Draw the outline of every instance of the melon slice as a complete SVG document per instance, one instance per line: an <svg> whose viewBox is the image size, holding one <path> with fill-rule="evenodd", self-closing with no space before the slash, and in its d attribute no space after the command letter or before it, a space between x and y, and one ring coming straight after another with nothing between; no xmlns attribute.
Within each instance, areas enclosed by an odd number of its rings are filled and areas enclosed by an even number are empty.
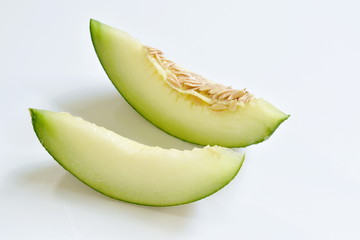
<svg viewBox="0 0 360 240"><path fill-rule="evenodd" d="M132 107L144 117L159 128L172 135L186 141L202 145L217 145L229 147L244 147L268 139L280 124L290 116L285 114L269 103L262 99L256 98L245 89L238 90L211 82L203 77L185 69L167 59L161 51L144 45L126 33L94 20L90 20L90 28L93 45L100 61L108 76L117 89Z"/></svg>
<svg viewBox="0 0 360 240"><path fill-rule="evenodd" d="M41 143L57 162L81 181L96 190L110 197L135 204L158 206L170 206L188 203L201 199L214 193L229 183L237 174L244 160L244 154L225 148L217 146L200 148L182 151L173 149L163 149L159 147L150 147L128 139L118 135L113 132L66 113L59 113L42 110L30 109L34 129Z"/></svg>

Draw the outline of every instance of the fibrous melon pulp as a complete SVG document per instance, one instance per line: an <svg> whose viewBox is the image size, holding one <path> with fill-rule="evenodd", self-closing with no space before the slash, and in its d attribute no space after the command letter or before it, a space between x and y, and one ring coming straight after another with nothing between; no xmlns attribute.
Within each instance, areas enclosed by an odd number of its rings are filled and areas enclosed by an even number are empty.
<svg viewBox="0 0 360 240"><path fill-rule="evenodd" d="M202 145L217 145L229 147L243 147L266 140L288 116L269 103L262 99L256 98L246 90L236 90L219 84L213 83L201 76L185 69L165 58L161 51L144 45L126 33L94 20L90 20L90 27L93 44L99 59L108 76L117 89L133 108L152 123L166 132L183 140Z"/></svg>
<svg viewBox="0 0 360 240"><path fill-rule="evenodd" d="M212 194L228 184L237 174L244 159L244 154L226 148L215 146L182 151L173 149L163 149L159 147L150 147L128 139L114 133L104 128L99 127L84 120L66 113L59 113L42 110L30 109L34 129L40 141L46 149L58 163L80 180L89 186L102 193L113 198L137 204L157 206L172 206L196 201Z"/></svg>

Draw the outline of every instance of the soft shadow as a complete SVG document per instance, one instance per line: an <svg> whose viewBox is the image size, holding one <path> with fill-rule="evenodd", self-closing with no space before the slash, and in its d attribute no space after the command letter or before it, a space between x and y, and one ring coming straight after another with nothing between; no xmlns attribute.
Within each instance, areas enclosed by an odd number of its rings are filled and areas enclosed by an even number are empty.
<svg viewBox="0 0 360 240"><path fill-rule="evenodd" d="M136 207L142 210L151 211L167 215L171 215L181 217L187 218L192 216L194 212L196 203L191 203L189 204L182 205L167 207L155 207L147 206L135 205L132 207Z"/></svg>
<svg viewBox="0 0 360 240"><path fill-rule="evenodd" d="M88 196L94 196L98 193L93 193L92 189L83 184L73 176L67 172L49 156L49 163L45 164L31 165L27 165L22 167L17 170L15 182L20 186L32 190L39 191L43 194L53 195L54 191L56 192L59 187L59 182L60 184L65 178L67 183L65 186L60 186L60 188L69 188L69 191Z"/></svg>
<svg viewBox="0 0 360 240"><path fill-rule="evenodd" d="M65 111L71 113L72 115L79 116L89 121L113 131L123 136L147 145L153 146L157 146L168 149L175 148L180 150L191 149L196 146L196 145L185 142L167 134L150 123L139 114L123 99L121 95L114 91L89 90L82 89L77 92L72 92L64 96L58 96L55 100L61 111Z"/></svg>
<svg viewBox="0 0 360 240"><path fill-rule="evenodd" d="M37 164L36 165L26 165L21 167L12 173L16 176L15 180L16 185L20 187L37 191L44 193L51 190L57 183L60 177L64 174L64 170L56 164L45 164L41 165Z"/></svg>
<svg viewBox="0 0 360 240"><path fill-rule="evenodd" d="M106 196L88 186L69 173L60 166L56 164L42 164L40 165L24 166L19 169L15 181L18 186L35 191L41 195L48 195L48 197L55 197L64 200L73 204L79 204L83 206L87 204L89 208L100 208L107 209L112 212L116 209L119 209L119 214L123 215L125 213L142 218L149 219L156 217L161 219L161 215L170 215L180 217L185 219L190 218L194 211L195 204L196 203L171 207L154 207L137 205L120 201Z"/></svg>
<svg viewBox="0 0 360 240"><path fill-rule="evenodd" d="M188 217L192 215L194 205L192 204L183 205L170 207L161 207L143 206L125 202L115 199L108 197L86 185L69 173L65 173L62 177L58 183L56 188L58 195L65 196L75 198L83 198L83 197L95 199L105 201L109 204L111 203L114 206L120 207L122 212L123 210L134 212L141 215L145 214L151 217L151 212L155 212L170 215L181 217Z"/></svg>

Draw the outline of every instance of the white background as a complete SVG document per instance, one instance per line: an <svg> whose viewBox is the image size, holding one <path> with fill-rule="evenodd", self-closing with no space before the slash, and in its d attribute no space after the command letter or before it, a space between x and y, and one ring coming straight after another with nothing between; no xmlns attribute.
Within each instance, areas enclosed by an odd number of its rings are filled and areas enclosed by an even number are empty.
<svg viewBox="0 0 360 240"><path fill-rule="evenodd" d="M359 93L360 83L360 2L356 0L322 0L286 1L277 0L227 1L162 0L142 1L2 1L0 8L0 147L0 239L77 239L277 239L360 239L360 155L359 151L360 121ZM194 203L177 207L161 208L137 206L110 199L84 185L60 167L42 147L33 132L27 107L70 112L142 143L170 148L186 149L193 146L165 134L144 120L125 103L110 82L101 67L91 44L88 27L89 18L94 18L128 32L146 44L163 50L170 59L215 81L239 88L246 87L257 96L263 97L291 116L267 142L246 148L247 159L235 180L215 195Z"/></svg>

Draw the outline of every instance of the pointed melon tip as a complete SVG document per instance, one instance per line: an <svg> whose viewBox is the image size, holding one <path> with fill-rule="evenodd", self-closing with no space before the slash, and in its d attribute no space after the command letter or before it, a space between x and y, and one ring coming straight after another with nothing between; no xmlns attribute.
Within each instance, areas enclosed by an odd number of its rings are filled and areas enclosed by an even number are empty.
<svg viewBox="0 0 360 240"><path fill-rule="evenodd" d="M47 124L48 120L48 113L52 113L50 111L39 109L34 108L30 108L28 109L30 114L32 123L34 130L38 136L38 131L39 131Z"/></svg>
<svg viewBox="0 0 360 240"><path fill-rule="evenodd" d="M96 20L91 18L89 22L89 26L91 34L92 34L96 27L100 25L101 24L100 22Z"/></svg>
<svg viewBox="0 0 360 240"><path fill-rule="evenodd" d="M99 21L92 18L91 17L89 21L90 27L98 24L101 24Z"/></svg>
<svg viewBox="0 0 360 240"><path fill-rule="evenodd" d="M42 115L43 115L47 112L48 112L50 111L34 108L28 108L28 110L30 114L31 117L33 118L37 118Z"/></svg>
<svg viewBox="0 0 360 240"><path fill-rule="evenodd" d="M36 119L39 112L39 110L34 108L28 108L28 110L30 114L30 115L33 120Z"/></svg>

